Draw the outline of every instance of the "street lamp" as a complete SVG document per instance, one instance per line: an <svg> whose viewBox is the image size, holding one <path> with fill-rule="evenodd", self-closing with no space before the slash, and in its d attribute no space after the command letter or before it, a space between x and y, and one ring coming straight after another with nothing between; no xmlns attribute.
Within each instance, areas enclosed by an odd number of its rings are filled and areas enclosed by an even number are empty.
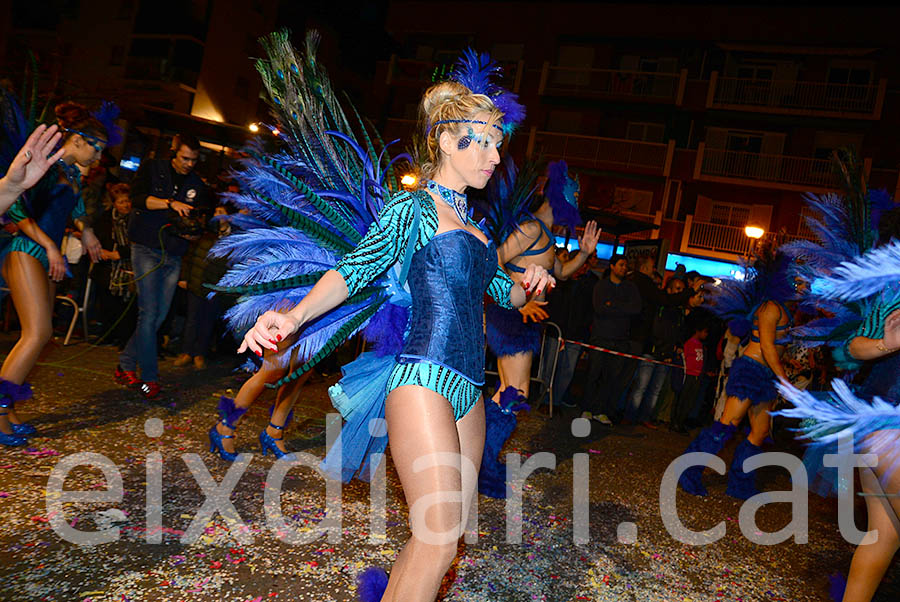
<svg viewBox="0 0 900 602"><path fill-rule="evenodd" d="M255 123L251 123L249 126L249 130L254 134L258 132L259 130L259 125Z"/></svg>
<svg viewBox="0 0 900 602"><path fill-rule="evenodd" d="M415 186L417 182L416 176L412 174L407 174L402 176L401 180L401 184L407 188L411 188Z"/></svg>
<svg viewBox="0 0 900 602"><path fill-rule="evenodd" d="M752 225L747 225L745 228L745 234L750 240L750 244L747 253L747 263L749 263L757 241L765 234L765 230L760 227Z"/></svg>

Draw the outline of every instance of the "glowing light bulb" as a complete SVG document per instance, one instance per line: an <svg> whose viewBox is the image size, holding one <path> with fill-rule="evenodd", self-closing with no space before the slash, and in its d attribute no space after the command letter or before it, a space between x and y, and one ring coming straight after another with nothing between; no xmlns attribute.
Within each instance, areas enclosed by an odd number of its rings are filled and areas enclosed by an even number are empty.
<svg viewBox="0 0 900 602"><path fill-rule="evenodd" d="M257 133L259 130L259 126L255 123L251 123L249 126L249 130L253 133Z"/></svg>
<svg viewBox="0 0 900 602"><path fill-rule="evenodd" d="M765 231L764 229L757 226L749 225L745 227L745 235L753 239L759 239L764 235Z"/></svg>
<svg viewBox="0 0 900 602"><path fill-rule="evenodd" d="M416 185L417 179L415 175L411 174L407 174L401 177L401 185L408 187L412 187Z"/></svg>

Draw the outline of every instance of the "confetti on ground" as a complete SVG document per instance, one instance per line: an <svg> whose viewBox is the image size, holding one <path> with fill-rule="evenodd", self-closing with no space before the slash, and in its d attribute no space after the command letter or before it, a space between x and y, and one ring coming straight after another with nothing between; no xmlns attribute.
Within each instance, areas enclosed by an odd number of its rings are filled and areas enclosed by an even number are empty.
<svg viewBox="0 0 900 602"><path fill-rule="evenodd" d="M169 386L159 403L145 403L137 393L112 384L116 350L103 346L89 352L91 371L67 370L61 379L52 367L39 367L31 376L37 397L21 411L40 431L27 448L0 448L0 555L3 599L48 602L184 602L352 601L356 575L372 564L388 568L408 536L407 510L394 468L388 467L386 534L370 534L368 484L355 482L342 487L341 542L317 541L296 545L279 540L264 512L264 492L272 459L261 457L255 439L268 420L269 392L249 411L236 436L238 450L255 454L229 498L244 526L218 513L199 520L196 542L182 544L206 498L184 459L197 453L217 484L230 468L210 452L206 432L214 423L219 395L234 395L247 375L230 373L233 357L219 358L203 374L162 364L163 381ZM726 477L706 476L711 495L703 500L678 494L679 516L689 529L705 530L724 520L728 535L713 545L694 547L681 544L666 532L660 515L658 486L667 465L687 446L687 437L638 427L595 428L591 438L572 438L569 422L575 415L557 413L549 420L543 408L524 415L506 450L529 456L545 450L557 454L557 469L536 471L522 487L521 544L506 543L506 502L479 497L478 540L460 545L460 554L442 588L443 601L652 602L715 601L726 602L827 600L828 575L846 571L854 548L839 538L836 503L811 498L808 544L757 545L740 536L737 502L723 495ZM51 470L64 457L80 452L103 453L122 475L123 496L110 501L64 502L51 513L44 491ZM281 491L282 532L315 533L326 514L323 482L308 468L288 472ZM318 378L304 390L286 437L290 448L321 456L324 451L324 414L330 410L326 389L335 380ZM572 456L587 452L590 459L589 542L580 546L573 542ZM157 523L147 515L147 458L157 452L163 459L162 517ZM109 496L107 479L98 468L83 466L70 469L63 489ZM119 540L90 547L65 542L55 531L61 521L75 531L117 531ZM758 512L758 530L777 531L788 523L786 504L771 504ZM766 489L789 490L788 478L774 469L762 475ZM877 602L898 599L896 568L878 594ZM635 543L619 544L618 528L633 522L638 535ZM48 348L48 362L58 362L83 346ZM144 426L148 418L160 418L165 426L160 437L149 437ZM15 340L3 334L0 345L8 349ZM778 445L785 446L790 436L783 432Z"/></svg>

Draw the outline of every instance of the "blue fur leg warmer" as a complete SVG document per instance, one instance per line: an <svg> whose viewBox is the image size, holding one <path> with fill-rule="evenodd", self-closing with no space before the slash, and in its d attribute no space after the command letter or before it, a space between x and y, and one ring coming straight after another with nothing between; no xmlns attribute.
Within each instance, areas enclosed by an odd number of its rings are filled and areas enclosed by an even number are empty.
<svg viewBox="0 0 900 602"><path fill-rule="evenodd" d="M225 396L221 396L218 406L218 412L224 424L229 428L234 429L235 422L246 412L248 408L240 408L236 407L233 399Z"/></svg>
<svg viewBox="0 0 900 602"><path fill-rule="evenodd" d="M8 408L13 406L16 402L24 401L32 398L33 394L30 383L25 382L19 385L4 379L0 379L0 407L4 407Z"/></svg>
<svg viewBox="0 0 900 602"><path fill-rule="evenodd" d="M735 451L731 466L726 494L737 499L745 500L759 493L755 483L755 475L753 471L748 473L743 470L743 464L745 460L754 456L762 452L762 448L751 443L748 439L744 439Z"/></svg>
<svg viewBox="0 0 900 602"><path fill-rule="evenodd" d="M735 425L726 425L716 421L710 426L702 430L683 453L698 452L704 452L712 454L717 454L733 436L736 430ZM707 492L702 483L702 474L704 466L691 466L682 473L679 479L679 484L684 491L690 494L698 496L706 496Z"/></svg>
<svg viewBox="0 0 900 602"><path fill-rule="evenodd" d="M523 323L521 314L517 309L508 310L496 305L488 305L486 309L486 338L488 347L497 356L508 356L526 352L530 352L537 356L540 352L541 340L541 325L531 322Z"/></svg>
<svg viewBox="0 0 900 602"><path fill-rule="evenodd" d="M357 579L357 593L360 602L380 602L386 589L388 581L388 575L384 570L378 567L370 567L361 573Z"/></svg>
<svg viewBox="0 0 900 602"><path fill-rule="evenodd" d="M499 460L502 449L513 432L518 421L513 411L516 403L525 399L514 387L507 387L500 395L500 406L489 399L485 404L485 444L478 479L478 490L484 495L497 499L506 499L506 465Z"/></svg>

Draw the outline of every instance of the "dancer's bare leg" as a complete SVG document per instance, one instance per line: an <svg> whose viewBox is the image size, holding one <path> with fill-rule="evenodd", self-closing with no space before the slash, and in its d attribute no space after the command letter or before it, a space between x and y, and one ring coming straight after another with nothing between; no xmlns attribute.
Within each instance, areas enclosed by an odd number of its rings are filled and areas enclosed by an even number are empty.
<svg viewBox="0 0 900 602"><path fill-rule="evenodd" d="M14 251L8 254L2 268L2 274L10 289L10 293L21 325L21 333L19 339L0 368L0 377L16 384L22 384L37 362L41 352L52 336L52 301L55 295L55 287L48 278L46 269L37 259L25 253ZM8 422L20 423L13 407L7 417L0 417L0 430L7 434L12 432Z"/></svg>
<svg viewBox="0 0 900 602"><path fill-rule="evenodd" d="M766 402L749 406L748 413L751 427L751 431L747 438L754 446L761 447L764 441L769 434L771 425L770 412L775 402Z"/></svg>
<svg viewBox="0 0 900 602"><path fill-rule="evenodd" d="M738 426L746 415L751 405L750 400L743 400L732 396L727 398L722 416L719 419L722 424L729 425Z"/></svg>
<svg viewBox="0 0 900 602"><path fill-rule="evenodd" d="M271 424L286 426L287 418L299 398L303 386L310 376L311 371L307 371L296 380L281 386L278 390L276 397L275 406L270 421ZM282 452L287 452L286 446L284 440L284 429L276 429L267 424L266 432L276 440L276 445ZM296 367L296 356L293 356L291 364L291 371Z"/></svg>
<svg viewBox="0 0 900 602"><path fill-rule="evenodd" d="M491 398L495 403L499 403L499 397L501 392L510 386L515 387L527 398L530 390L530 376L533 358L533 354L531 351L508 356L501 356L497 358L498 368L501 384L499 389Z"/></svg>
<svg viewBox="0 0 900 602"><path fill-rule="evenodd" d="M276 353L267 351L264 357L262 367L243 384L235 397L234 402L236 408L249 408L255 400L265 392L266 384L275 382L287 374L287 369L276 362ZM216 429L220 435L232 435L236 432L223 424L221 420L216 423ZM235 438L222 439L222 444L225 450L230 453L235 453ZM301 385L308 377L308 373L296 381ZM286 341L280 346L288 346L292 343ZM287 408L283 416L286 417L291 408ZM242 417L236 421L235 427L240 423Z"/></svg>
<svg viewBox="0 0 900 602"><path fill-rule="evenodd" d="M465 529L465 515L474 499L477 475L484 443L484 411L482 400L459 422L455 422L451 407L445 398L425 388L413 386L402 386L392 391L387 400L386 414L391 452L409 506L412 535L401 552L391 570L390 579L383 597L383 602L432 602L435 598L443 578L456 555L458 539ZM422 470L413 470L416 459L440 453L453 454L457 459L449 465L436 466L428 465ZM440 493L447 495L448 500L438 501L433 498ZM424 521L417 520L416 514L424 509Z"/></svg>
<svg viewBox="0 0 900 602"><path fill-rule="evenodd" d="M892 561L894 555L900 546L900 519L900 498L869 495L866 499L868 524L867 531L878 530L877 542L865 541L857 547L853 557L843 602L867 602L872 599ZM900 471L894 470L889 479L885 480L885 471L900 458L900 454L893 452L879 456L878 466L874 470L867 468L860 469L860 479L863 492L871 494L900 494ZM883 431L875 434L884 435Z"/></svg>

